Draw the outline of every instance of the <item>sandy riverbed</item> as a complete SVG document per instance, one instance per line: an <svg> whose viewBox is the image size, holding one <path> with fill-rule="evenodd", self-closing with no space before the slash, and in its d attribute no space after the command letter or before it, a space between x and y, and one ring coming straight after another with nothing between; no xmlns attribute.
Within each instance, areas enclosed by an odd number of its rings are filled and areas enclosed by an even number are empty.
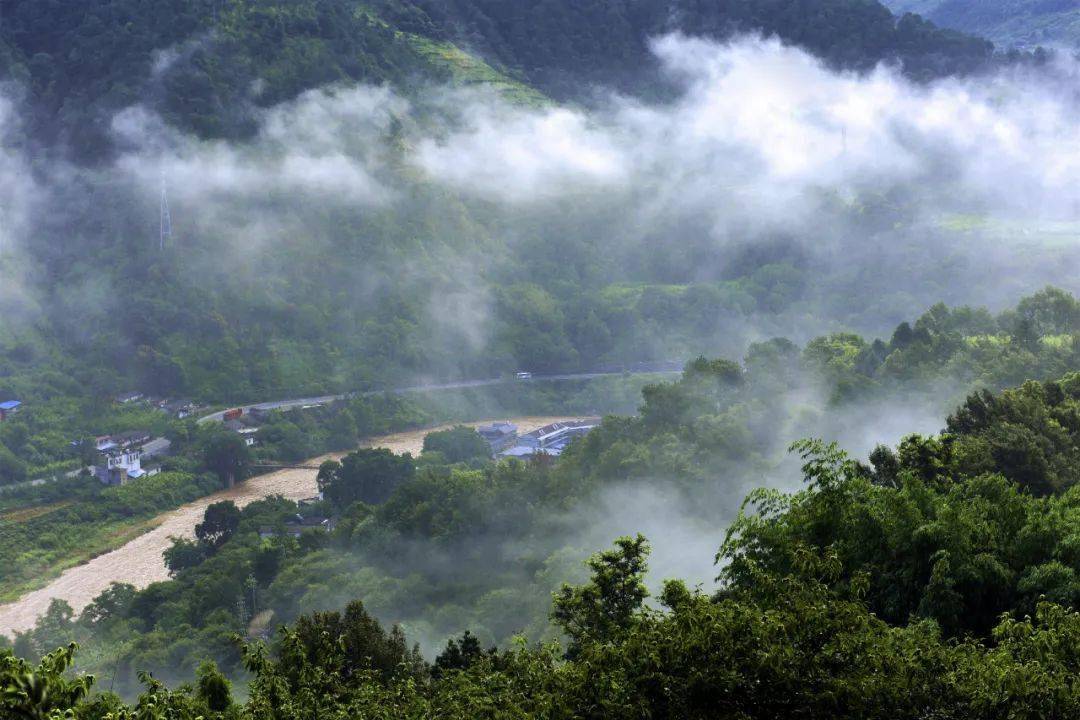
<svg viewBox="0 0 1080 720"><path fill-rule="evenodd" d="M160 515L151 524L152 529L117 549L67 570L41 589L28 593L15 602L0 606L0 634L10 636L15 632L28 630L46 610L53 598L64 599L78 613L113 582L129 583L139 588L169 578L162 559L162 552L171 544L170 537L193 537L194 529L209 504L230 499L240 507L269 495L277 494L296 500L312 496L317 492L315 469L287 469L260 476ZM363 445L389 448L397 453L420 451L424 436L436 427L373 438ZM568 419L564 417L523 417L509 419L525 432L552 422ZM310 459L302 464L316 466L326 459L341 457L339 452ZM481 425L492 421L483 420L466 424Z"/></svg>

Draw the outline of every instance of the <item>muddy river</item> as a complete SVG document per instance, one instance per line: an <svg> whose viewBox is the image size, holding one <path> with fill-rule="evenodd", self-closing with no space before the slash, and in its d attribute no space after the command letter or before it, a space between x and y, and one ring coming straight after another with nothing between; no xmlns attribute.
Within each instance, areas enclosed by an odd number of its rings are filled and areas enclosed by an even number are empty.
<svg viewBox="0 0 1080 720"><path fill-rule="evenodd" d="M317 492L315 469L285 469L249 479L233 488L216 493L162 514L149 524L150 530L116 549L65 571L46 586L28 593L15 602L0 606L0 634L11 636L14 632L29 629L46 610L53 598L64 599L78 613L113 582L129 583L139 588L169 578L161 554L171 544L170 537L194 537L194 528L202 519L206 506L222 500L230 500L241 506L275 493L296 500L312 496ZM397 453L420 451L424 436L436 428L404 432L370 439L363 445L388 448ZM520 417L509 419L524 433L552 422L568 419L557 417ZM316 466L325 460L342 456L338 453L316 457L299 464ZM484 420L465 424L481 425L492 421Z"/></svg>

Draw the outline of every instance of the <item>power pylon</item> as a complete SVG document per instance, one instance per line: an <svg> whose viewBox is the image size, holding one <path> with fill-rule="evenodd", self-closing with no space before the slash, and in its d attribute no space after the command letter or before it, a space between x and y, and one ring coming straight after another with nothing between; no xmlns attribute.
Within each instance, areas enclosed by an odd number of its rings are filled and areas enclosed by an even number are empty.
<svg viewBox="0 0 1080 720"><path fill-rule="evenodd" d="M171 241L172 237L171 222L171 217L168 204L165 176L162 173L161 188L160 211L160 225L159 250L164 251L167 241Z"/></svg>

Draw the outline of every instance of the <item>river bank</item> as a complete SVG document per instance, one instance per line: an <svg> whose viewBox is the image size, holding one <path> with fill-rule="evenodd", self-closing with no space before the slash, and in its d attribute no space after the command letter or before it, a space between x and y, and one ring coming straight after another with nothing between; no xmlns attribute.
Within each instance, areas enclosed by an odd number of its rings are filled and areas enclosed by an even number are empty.
<svg viewBox="0 0 1080 720"><path fill-rule="evenodd" d="M129 583L138 588L169 579L161 554L170 546L172 537L194 537L194 526L201 521L207 505L228 499L241 507L269 495L280 495L296 501L317 494L316 469L290 468L254 477L229 489L220 491L155 517L146 524L147 531L118 548L65 571L47 585L24 595L16 601L0 606L0 636L29 630L46 611L53 599L65 600L78 613L113 582ZM406 431L368 439L360 447L385 447L396 453L420 453L425 434L459 423L453 423L429 428ZM529 417L509 418L524 433L549 423L572 418L570 417ZM308 459L301 464L316 467L325 460L339 458L345 453L330 453ZM489 423L489 419L462 423L473 426Z"/></svg>

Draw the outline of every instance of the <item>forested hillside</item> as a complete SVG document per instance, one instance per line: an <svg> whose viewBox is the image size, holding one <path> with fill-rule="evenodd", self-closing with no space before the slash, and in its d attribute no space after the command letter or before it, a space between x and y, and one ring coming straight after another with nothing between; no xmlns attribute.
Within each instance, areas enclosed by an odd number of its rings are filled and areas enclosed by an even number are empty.
<svg viewBox="0 0 1080 720"><path fill-rule="evenodd" d="M896 20L877 2L678 3L650 2L580 4L205 0L152 4L123 0L90 4L5 0L0 3L0 59L6 79L0 98L4 224L0 228L0 396L23 401L30 432L4 431L2 443L32 475L68 457L73 434L116 423L109 399L130 390L219 404L388 387L424 380L488 377L521 369L543 372L616 368L639 362L738 351L761 333L807 338L836 324L871 333L890 327L915 303L990 301L950 292L957 272L972 280L981 270L925 258L922 241L946 248L956 234L901 179L859 185L853 195L780 177L747 204L736 178L760 177L758 150L732 152L747 139L721 137L675 158L625 102L597 87L634 94L681 128L700 100L687 78L693 41L650 47L647 40L678 29L702 39L728 39L744 32L774 35L825 60L814 72L835 83L830 69L870 70L877 62L899 63L908 77L922 79L987 70L997 63L985 41L937 29L910 16ZM759 72L780 51L794 68L812 57L767 42L749 54L738 44L741 73ZM502 138L482 146L505 151L476 167L459 161L475 133L489 127ZM866 258L855 273L834 263L835 242L854 244ZM880 280L881 300L860 307L846 298ZM599 103L599 115L589 120L556 101ZM843 146L848 130L831 120L826 146ZM1034 287L1018 276L998 306ZM581 152L564 152L562 132L578 132ZM491 182L488 174L502 167L518 173L512 182ZM829 219L795 233L803 213ZM880 270L896 262L912 268L904 278ZM817 117L818 111L799 106L790 117ZM537 148L520 141L530 133L547 140ZM732 158L743 167L721 167L709 158ZM777 215L770 194L792 210ZM164 238L163 192L171 214ZM1053 267L1072 249L1055 247ZM721 188L725 198L709 198L705 187ZM679 201L650 207L664 193ZM713 163L687 173L687 161ZM632 155L652 145L652 160Z"/></svg>
<svg viewBox="0 0 1080 720"><path fill-rule="evenodd" d="M372 613L407 613L402 603L430 601L461 623L457 592L493 575L493 537L524 537L535 551L543 528L566 534L565 516L621 474L641 471L651 485L674 472L679 491L695 498L693 512L709 519L718 507L695 470L711 466L724 475L739 452L729 444L736 424L718 436L705 433L764 396L777 369L702 359L689 365L681 382L648 389L640 419L612 418L555 464L488 466L478 457L443 466L450 436L440 439L440 458L396 458L385 451L361 451L319 473L330 503L351 504L329 545L320 533L258 538L296 508L273 498L240 512L224 507L208 513L197 544L179 541L168 557L177 579L139 592L115 585L74 622L59 604L33 633L17 638L17 652L33 656L76 636L87 642L73 659L131 673L131 657L114 655L116 642L133 633L136 666L189 667L196 681L170 693L158 673L142 675L143 694L130 711L111 693L87 696L92 679L61 674L73 661L71 649L48 654L39 668L4 653L2 709L26 715L73 708L79 718L132 717L499 717L508 708L521 717L715 717L719 706L734 717L774 717L779 713L827 713L834 717L1007 717L1068 716L1076 710L1073 648L1080 594L1075 553L1076 456L1080 451L1080 384L1076 373L998 393L973 393L948 419L941 434L908 436L896 448L879 446L862 462L820 439L797 442L805 486L797 492L754 490L719 546L714 592L674 579L646 584L650 544L642 535L621 537L611 550L592 556L578 584L562 584L550 575L563 561L515 558L529 567L537 587L508 586L492 594L458 634L428 661L409 644L421 628L411 621L386 632ZM309 605L340 607L339 593L363 597L338 610L296 617L270 644L241 642L256 608L280 610L294 590L309 593ZM498 617L525 598L538 617L549 616L561 643L487 646ZM199 662L211 638L228 673L250 672L250 699L238 704L217 665ZM386 568L348 569L349 546L382 558ZM627 462L630 438L652 455ZM589 480L582 470L597 462L610 466ZM394 581L393 574L411 563L413 572Z"/></svg>
<svg viewBox="0 0 1080 720"><path fill-rule="evenodd" d="M202 519L161 556L168 581L110 587L79 611L58 598L32 629L0 638L0 720L268 720L424 717L497 718L1066 718L1080 714L1075 646L1080 633L1080 556L1074 509L1080 496L1080 184L1080 65L1067 54L997 51L990 41L864 0L0 0L0 598L13 599L70 566L117 547L193 498ZM520 413L596 416L618 409L560 453L495 459L486 440L464 425L429 433L416 456L358 445L375 434ZM120 434L136 430L171 441L161 474L107 487L82 469ZM206 498L262 470L304 462L316 480L321 496ZM254 435L239 405L324 395L338 398L267 411ZM997 27L989 2L970 18L957 0L934 7L964 25ZM685 368L672 383L622 372L674 363ZM1070 8L1047 1L1028 9L1067 26ZM415 391L455 380L447 395Z"/></svg>
<svg viewBox="0 0 1080 720"><path fill-rule="evenodd" d="M337 609L358 598L375 618L402 625L430 658L454 635L467 628L485 646L509 647L521 631L534 640L560 637L548 620L548 598L566 580L581 579L580 559L622 533L641 531L654 536L656 573L648 578L652 588L673 575L713 588L711 558L730 522L755 528L757 514L738 520L737 509L746 494L771 509L776 489L797 487L798 469L786 451L791 443L810 435L840 441L869 458L845 471L877 488L911 491L902 480L918 470L920 482L941 494L942 507L917 506L928 517L949 513L955 478L981 478L990 472L1014 501L1040 507L1074 491L1079 440L1077 378L1069 371L1079 365L1080 303L1062 292L1047 289L997 318L977 309L936 306L912 323L899 324L888 342L843 333L816 338L801 348L782 338L752 345L742 362L702 359L689 363L680 381L646 386L638 417L612 416L553 463L498 462L459 438L431 436L419 458L363 449L319 471L326 502L302 511L339 519L332 533L309 532L296 539L280 532L298 506L280 498L207 514L206 525L224 529L197 542L178 541L165 557L175 579L141 590L118 586L77 618L59 602L35 629L13 639L18 653L32 658L74 638L86 645L77 667L108 677L115 688L134 693L140 668L173 683L189 679L208 657L233 679L245 678L242 658L230 635L256 634L312 611ZM981 561L966 524L942 519L940 544L890 537L916 556L902 560L859 537L834 545L881 577L866 597L881 618L901 625L912 614L934 618L951 634L957 621L930 608L930 574L942 546L950 550L949 584L971 583ZM1068 578L1024 580L1029 556L1013 556L1019 524L994 541L1000 588L955 612L972 629L987 633L999 614L1013 608L1032 609L1049 582L1061 583L1061 602L1072 603ZM44 540L29 523L21 544L0 548L23 567L26 548ZM874 447L881 437L894 437L895 447ZM1028 378L1048 378L999 392ZM306 423L301 432L318 433L318 423Z"/></svg>
<svg viewBox="0 0 1080 720"><path fill-rule="evenodd" d="M149 4L128 0L110 0L87 7L57 1L5 0L0 7L0 49L0 70L26 85L31 99L34 134L45 142L64 141L77 156L95 158L108 149L108 116L129 104L148 103L171 121L206 136L235 137L253 132L253 110L293 98L304 90L340 80L400 86L445 80L450 69L422 50L425 43L450 40L517 73L519 77L562 98L580 97L593 82L641 93L656 81L646 40L674 29L719 39L741 31L775 34L842 67L865 69L882 60L898 59L914 76L931 77L986 68L992 48L985 41L936 28L910 16L897 22L877 0L749 3L634 0L607 4L402 0L362 3L351 0L200 0Z"/></svg>
<svg viewBox="0 0 1080 720"><path fill-rule="evenodd" d="M801 46L841 68L867 69L884 60L898 60L912 76L927 78L986 69L993 47L978 38L941 30L915 17L895 18L877 1L835 2L831 0L725 3L696 0L676 0L670 3L647 0L623 0L619 2L499 2L495 0L417 0L417 4L441 28L468 45L491 53L507 66L521 68L532 81L560 96L573 96L583 81L640 92L643 72L648 79L653 62L646 43L651 37L674 31L721 39L741 32L759 32Z"/></svg>
<svg viewBox="0 0 1080 720"><path fill-rule="evenodd" d="M1072 0L887 0L884 4L897 13L917 13L941 26L979 35L989 39L1003 49L1014 47L1028 48L1040 45L1054 47L1076 48L1080 43L1080 10Z"/></svg>

